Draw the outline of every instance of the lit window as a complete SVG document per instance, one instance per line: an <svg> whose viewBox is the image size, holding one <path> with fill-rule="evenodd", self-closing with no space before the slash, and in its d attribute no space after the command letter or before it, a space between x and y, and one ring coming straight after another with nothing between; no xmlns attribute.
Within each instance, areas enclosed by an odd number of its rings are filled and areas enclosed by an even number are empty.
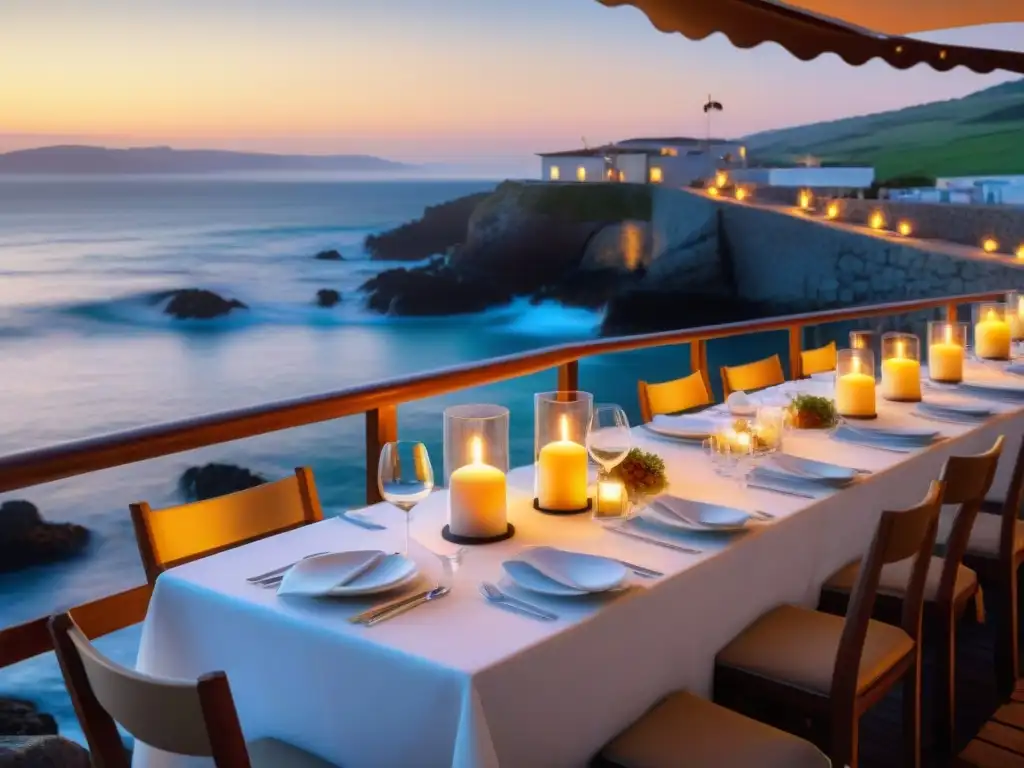
<svg viewBox="0 0 1024 768"><path fill-rule="evenodd" d="M660 154L663 156L669 156L673 157L678 156L678 149L669 147L662 147L660 150Z"/></svg>
<svg viewBox="0 0 1024 768"><path fill-rule="evenodd" d="M715 185L718 187L723 187L727 185L728 179L727 174L721 172L717 172L715 180Z"/></svg>
<svg viewBox="0 0 1024 768"><path fill-rule="evenodd" d="M662 168L658 167L651 167L649 170L649 179L651 183L661 183L663 180L663 172Z"/></svg>
<svg viewBox="0 0 1024 768"><path fill-rule="evenodd" d="M607 171L607 179L610 181L614 181L618 179L619 175L615 169L609 168Z"/></svg>
<svg viewBox="0 0 1024 768"><path fill-rule="evenodd" d="M577 169L576 176L578 181L586 181L586 168L580 164Z"/></svg>
<svg viewBox="0 0 1024 768"><path fill-rule="evenodd" d="M560 180L560 170L559 166L550 166L550 180Z"/></svg>
<svg viewBox="0 0 1024 768"><path fill-rule="evenodd" d="M741 146L739 149L739 152L741 159L746 160L747 151L745 146Z"/></svg>

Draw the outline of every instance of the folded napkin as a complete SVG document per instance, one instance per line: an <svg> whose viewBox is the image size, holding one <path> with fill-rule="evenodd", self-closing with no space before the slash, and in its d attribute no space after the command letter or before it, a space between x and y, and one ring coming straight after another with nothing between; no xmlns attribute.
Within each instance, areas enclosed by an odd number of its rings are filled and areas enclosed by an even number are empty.
<svg viewBox="0 0 1024 768"><path fill-rule="evenodd" d="M383 551L375 550L331 553L301 560L286 572L279 587L278 594L315 595L326 594L334 589L348 585L373 570L384 561L387 556Z"/></svg>
<svg viewBox="0 0 1024 768"><path fill-rule="evenodd" d="M689 527L700 528L738 527L744 525L752 516L744 511L725 506L687 499L669 494L662 494L651 501L649 507L654 513L656 519L670 518L670 522L677 522Z"/></svg>
<svg viewBox="0 0 1024 768"><path fill-rule="evenodd" d="M597 592L609 590L619 586L629 573L626 567L616 560L599 556L563 550L553 547L539 546L525 549L515 560L529 565L546 578L568 587L585 592Z"/></svg>
<svg viewBox="0 0 1024 768"><path fill-rule="evenodd" d="M651 420L651 426L658 431L683 437L706 437L722 428L726 422L720 418L694 414L677 416L657 415Z"/></svg>
<svg viewBox="0 0 1024 768"><path fill-rule="evenodd" d="M769 489L814 497L823 496L848 485L850 481L832 481L821 478L811 478L798 476L767 465L755 467L748 477L748 482L753 485L762 486Z"/></svg>
<svg viewBox="0 0 1024 768"><path fill-rule="evenodd" d="M844 425L834 431L830 437L841 442L861 445L901 453L908 453L925 446L925 443L889 438L879 434L873 434L864 430L856 430Z"/></svg>

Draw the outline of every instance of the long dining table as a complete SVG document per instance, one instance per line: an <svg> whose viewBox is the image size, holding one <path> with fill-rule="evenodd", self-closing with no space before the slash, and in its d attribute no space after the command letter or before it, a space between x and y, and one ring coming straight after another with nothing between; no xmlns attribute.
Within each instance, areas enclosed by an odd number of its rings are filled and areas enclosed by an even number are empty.
<svg viewBox="0 0 1024 768"><path fill-rule="evenodd" d="M347 620L374 603L368 600L285 597L248 583L245 578L316 552L362 549L401 550L405 522L401 511L382 502L359 513L385 527L371 531L340 518L332 518L179 566L159 576L145 622L137 670L162 677L187 680L217 669L227 673L246 738L276 736L346 768L584 766L605 743L667 693L683 688L709 696L716 652L762 613L782 602L814 607L826 577L866 551L881 511L909 506L919 501L949 455L983 452L1002 434L1008 439L992 494L1004 491L1024 430L1024 406L995 402L996 415L972 424L922 421L911 404L879 401L879 426L933 426L945 439L907 454L840 442L824 431L786 431L783 452L868 471L852 486L811 499L752 488L718 473L700 447L665 439L641 427L633 430L634 444L664 457L672 495L769 513L772 519L751 521L740 534L664 533L664 539L701 550L690 554L618 535L589 515L549 516L532 509L532 465L509 473L509 518L517 530L512 539L459 552L439 535L446 520L446 493L438 490L413 511L413 552L427 579L449 580L451 594L370 628ZM530 600L558 614L557 621L543 622L493 606L478 592L481 581L502 582L502 562L537 544L609 556L664 572L658 579L631 578L629 588L613 594L564 599L530 595ZM203 759L174 757L137 744L134 766L208 765ZM806 380L782 384L772 394L830 393L829 384Z"/></svg>

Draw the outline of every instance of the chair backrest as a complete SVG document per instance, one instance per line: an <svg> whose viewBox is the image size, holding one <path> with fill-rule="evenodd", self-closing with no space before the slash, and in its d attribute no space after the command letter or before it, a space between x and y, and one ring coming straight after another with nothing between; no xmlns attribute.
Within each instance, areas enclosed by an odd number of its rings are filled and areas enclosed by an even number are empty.
<svg viewBox="0 0 1024 768"><path fill-rule="evenodd" d="M821 373L835 370L837 363L837 348L835 342L831 342L823 347L801 351L801 376L808 376L817 373Z"/></svg>
<svg viewBox="0 0 1024 768"><path fill-rule="evenodd" d="M723 397L728 397L732 392L741 391L748 392L783 383L785 378L780 359L778 355L773 356L747 364L731 367L721 366L721 376L723 388Z"/></svg>
<svg viewBox="0 0 1024 768"><path fill-rule="evenodd" d="M1002 506L999 551L999 558L1008 568L1013 562L1017 522L1024 499L1024 439L1018 451L1004 502Z"/></svg>
<svg viewBox="0 0 1024 768"><path fill-rule="evenodd" d="M915 558L903 606L902 627L916 643L920 636L925 581L936 536L944 486L941 481L933 481L923 501L913 508L901 511L883 511L867 555L862 562L849 602L832 678L832 699L841 707L852 707L856 696L860 662L877 591L881 570L884 565L901 561L911 557Z"/></svg>
<svg viewBox="0 0 1024 768"><path fill-rule="evenodd" d="M701 371L696 371L688 376L670 381L659 383L638 382L638 392L641 415L645 423L650 422L655 415L674 413L701 406L709 405L712 401Z"/></svg>
<svg viewBox="0 0 1024 768"><path fill-rule="evenodd" d="M1001 435L987 452L972 456L952 456L948 458L941 475L945 485L943 505L958 505L950 532L944 546L944 564L937 596L937 603L947 603L953 598L957 572L965 554L975 521L993 481L1001 454L1005 438Z"/></svg>
<svg viewBox="0 0 1024 768"><path fill-rule="evenodd" d="M130 768L117 728L117 722L141 742L163 751L181 755L212 757L217 768L250 768L249 757L226 676L222 673L207 674L195 682L158 679L138 673L114 663L99 653L75 624L67 613L51 617L49 627L65 682L92 755L92 764L98 768Z"/></svg>
<svg viewBox="0 0 1024 768"><path fill-rule="evenodd" d="M163 570L205 555L322 519L323 515L311 469L297 468L294 475L287 478L211 499L155 511L145 502L131 503L130 508L137 541L147 578L151 584Z"/></svg>

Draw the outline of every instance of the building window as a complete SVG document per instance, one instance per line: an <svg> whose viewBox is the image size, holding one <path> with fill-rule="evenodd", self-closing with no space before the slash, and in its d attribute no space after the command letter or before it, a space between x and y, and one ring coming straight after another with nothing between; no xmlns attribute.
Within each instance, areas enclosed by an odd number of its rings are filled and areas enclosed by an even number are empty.
<svg viewBox="0 0 1024 768"><path fill-rule="evenodd" d="M660 154L663 156L669 156L673 157L678 156L678 149L670 147L662 147L660 150Z"/></svg>
<svg viewBox="0 0 1024 768"><path fill-rule="evenodd" d="M560 169L558 165L554 165L550 167L549 176L550 180L560 180Z"/></svg>
<svg viewBox="0 0 1024 768"><path fill-rule="evenodd" d="M655 167L650 167L649 172L649 179L651 183L661 183L663 180L663 171L661 167Z"/></svg>
<svg viewBox="0 0 1024 768"><path fill-rule="evenodd" d="M581 182L586 181L586 168L582 165L578 166L576 174L577 180Z"/></svg>
<svg viewBox="0 0 1024 768"><path fill-rule="evenodd" d="M607 180L614 181L618 180L618 172L612 168L608 168L607 171Z"/></svg>
<svg viewBox="0 0 1024 768"><path fill-rule="evenodd" d="M739 151L739 153L741 160L745 161L747 156L746 147L744 146L740 146Z"/></svg>

